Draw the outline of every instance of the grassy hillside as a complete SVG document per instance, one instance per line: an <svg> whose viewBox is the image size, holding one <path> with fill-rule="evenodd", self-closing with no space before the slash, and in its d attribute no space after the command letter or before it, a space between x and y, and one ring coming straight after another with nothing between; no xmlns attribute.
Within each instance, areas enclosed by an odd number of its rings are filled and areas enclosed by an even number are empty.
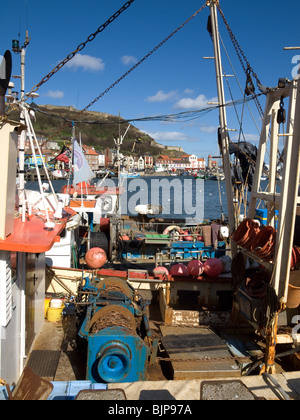
<svg viewBox="0 0 300 420"><path fill-rule="evenodd" d="M119 138L119 133L124 134L129 125L123 119L112 115L90 111L80 112L71 107L39 106L40 112L36 110L36 119L33 123L36 134L55 141L62 142L71 138L72 127L69 121L75 121L76 137L78 139L81 132L82 143L87 145L92 146L99 152L108 147L115 148L114 139ZM140 131L136 127L131 126L128 132L121 148L121 152L126 155L131 153L136 138L139 138L140 142L135 145L134 155L149 153L156 157L162 153L171 156L175 156L177 152L167 152L163 149L148 135ZM182 151L178 154L182 155Z"/></svg>

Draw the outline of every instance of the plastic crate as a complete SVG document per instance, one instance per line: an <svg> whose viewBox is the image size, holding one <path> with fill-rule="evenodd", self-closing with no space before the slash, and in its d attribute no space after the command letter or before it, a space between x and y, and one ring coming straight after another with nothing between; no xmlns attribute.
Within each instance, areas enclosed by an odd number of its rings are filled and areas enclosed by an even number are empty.
<svg viewBox="0 0 300 420"><path fill-rule="evenodd" d="M268 210L266 209L256 209L255 219L259 220L262 226L267 226L268 214ZM279 211L277 210L275 210L275 226L276 230L278 226L278 219Z"/></svg>

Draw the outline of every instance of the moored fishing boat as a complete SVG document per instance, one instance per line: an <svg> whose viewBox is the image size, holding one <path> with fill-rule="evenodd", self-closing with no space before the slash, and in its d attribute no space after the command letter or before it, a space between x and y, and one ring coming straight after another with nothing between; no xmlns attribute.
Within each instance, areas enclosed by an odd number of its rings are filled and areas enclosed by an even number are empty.
<svg viewBox="0 0 300 420"><path fill-rule="evenodd" d="M211 12L209 26L214 43L220 107L220 136L226 182L229 219L228 226L197 225L185 226L169 222L168 226L160 226L163 232L151 236L149 214L141 214L137 234L130 237L134 225L119 228L120 216L109 218L110 231L109 238L116 238L119 243L114 243L109 256L96 244L87 248L82 256L82 269L54 267L48 272L50 284L48 291L62 294L65 301L65 315L58 327L70 320L77 321L77 343L88 349L78 358L85 371L82 377L78 372L74 385L74 376L64 375L65 382L61 387L55 370L46 398L79 398L79 390L91 391L92 386L108 391L123 389L128 400L146 397L153 399L159 394L172 399L205 399L221 397L229 399L230 390L234 390L234 398L298 399L299 372L290 367L287 372L278 371L278 361L299 352L299 298L289 299L289 292L299 292L297 283L292 284L298 274L298 240L293 238L298 210L298 178L290 175L299 174L299 122L296 117L300 110L299 79L267 91L267 103L247 218L239 225L237 199L233 197L228 149L228 134L222 85L222 68L219 51L217 17L218 1L212 0L207 2ZM277 160L276 131L277 114L284 99L290 103L287 137L293 137L293 142L286 143L282 190L279 195L272 183L268 192L260 192L260 186L266 141L271 127L272 157ZM266 224L271 226L257 225L257 199L269 201ZM61 339L72 361L79 356L79 346L71 352L70 348L75 342L68 329L68 337ZM135 265L144 259L146 244L156 248L150 255L152 270ZM276 179L276 164L271 160L270 179ZM275 216L275 207L279 209L277 231ZM48 223L46 231L52 227L57 234L61 232ZM133 258L128 258L133 248L137 251ZM44 351L45 347L38 343L37 351ZM162 247L174 250L168 255ZM94 397L102 397L96 393L85 396ZM55 326L45 323L52 332ZM220 230L225 240L220 242ZM220 391L228 386L224 396ZM154 226L160 225L155 219Z"/></svg>

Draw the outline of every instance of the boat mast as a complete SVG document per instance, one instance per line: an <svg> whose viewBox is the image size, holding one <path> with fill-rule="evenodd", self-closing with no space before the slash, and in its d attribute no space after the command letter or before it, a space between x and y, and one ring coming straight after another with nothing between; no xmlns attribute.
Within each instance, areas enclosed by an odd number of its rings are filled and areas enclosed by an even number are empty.
<svg viewBox="0 0 300 420"><path fill-rule="evenodd" d="M19 47L19 42L13 39L13 47L12 49L14 53L21 54L21 76L13 76L16 78L20 78L21 85L20 88L21 89L20 96L21 111L20 112L20 123L26 126L25 120L24 107L22 106L24 102L25 92L25 63L26 49L29 44L30 40L28 33L28 30L26 30L25 42L21 49ZM25 155L25 149L26 131L22 131L19 137L19 213L23 215L23 207L25 204Z"/></svg>
<svg viewBox="0 0 300 420"><path fill-rule="evenodd" d="M229 226L231 233L235 230L236 224L233 202L233 192L231 178L231 172L229 148L229 140L227 124L226 108L223 79L223 74L221 56L220 47L218 26L217 5L219 4L219 0L207 0L207 5L210 7L211 15L212 35L215 55L215 64L219 104L219 108L220 130L223 164L226 185L227 199ZM233 255L237 249L232 241L231 247Z"/></svg>

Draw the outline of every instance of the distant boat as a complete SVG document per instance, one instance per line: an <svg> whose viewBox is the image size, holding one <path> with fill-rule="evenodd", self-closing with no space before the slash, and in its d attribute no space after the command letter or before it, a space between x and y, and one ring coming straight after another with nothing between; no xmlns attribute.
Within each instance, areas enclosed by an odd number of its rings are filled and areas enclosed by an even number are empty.
<svg viewBox="0 0 300 420"><path fill-rule="evenodd" d="M135 210L138 214L143 215L157 215L161 213L163 209L164 208L160 205L147 204L145 205L139 205L135 207Z"/></svg>
<svg viewBox="0 0 300 420"><path fill-rule="evenodd" d="M216 174L218 175L213 175L209 178L212 180L216 180L223 181L225 180L225 175L223 174Z"/></svg>
<svg viewBox="0 0 300 420"><path fill-rule="evenodd" d="M52 171L52 175L57 178L65 178L67 176L67 172L63 170L58 170L60 169Z"/></svg>
<svg viewBox="0 0 300 420"><path fill-rule="evenodd" d="M121 172L120 176L123 178L139 178L140 176L141 175L136 172Z"/></svg>

